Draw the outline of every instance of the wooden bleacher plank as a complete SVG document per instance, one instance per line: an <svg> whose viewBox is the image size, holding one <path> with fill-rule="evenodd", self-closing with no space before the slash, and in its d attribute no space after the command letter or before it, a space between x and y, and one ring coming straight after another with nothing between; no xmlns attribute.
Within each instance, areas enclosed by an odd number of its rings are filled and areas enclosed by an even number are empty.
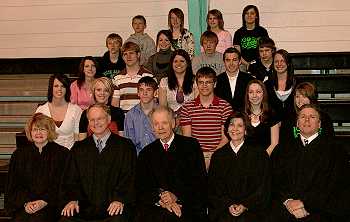
<svg viewBox="0 0 350 222"><path fill-rule="evenodd" d="M32 115L35 111L38 106L39 103L37 102L28 102L25 101L21 102L0 102L0 107L1 107L0 111L0 115Z"/></svg>

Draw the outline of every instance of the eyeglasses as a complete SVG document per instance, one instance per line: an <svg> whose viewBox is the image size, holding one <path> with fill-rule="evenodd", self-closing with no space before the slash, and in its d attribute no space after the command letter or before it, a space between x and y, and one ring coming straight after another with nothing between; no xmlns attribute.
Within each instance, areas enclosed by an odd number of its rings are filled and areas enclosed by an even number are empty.
<svg viewBox="0 0 350 222"><path fill-rule="evenodd" d="M199 85L203 85L201 86L205 85L206 86L214 84L214 81L198 81L197 84Z"/></svg>
<svg viewBox="0 0 350 222"><path fill-rule="evenodd" d="M41 132L47 132L47 130L48 129L44 128L33 127L32 130L32 132L38 133L37 132L43 133Z"/></svg>

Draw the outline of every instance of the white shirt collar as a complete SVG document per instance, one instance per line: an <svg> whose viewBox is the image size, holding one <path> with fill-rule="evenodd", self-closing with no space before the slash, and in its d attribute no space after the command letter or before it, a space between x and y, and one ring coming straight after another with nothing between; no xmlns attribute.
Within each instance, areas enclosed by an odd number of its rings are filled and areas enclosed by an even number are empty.
<svg viewBox="0 0 350 222"><path fill-rule="evenodd" d="M301 133L300 136L301 140L304 146L305 146L306 140L308 141L308 145L309 144L320 134L318 132L314 134L308 138L304 137Z"/></svg>
<svg viewBox="0 0 350 222"><path fill-rule="evenodd" d="M173 132L172 135L168 142L164 143L166 142L163 142L160 138L160 141L163 147L164 147L164 144L168 144L168 147L170 147L172 142L173 142L175 135Z"/></svg>
<svg viewBox="0 0 350 222"><path fill-rule="evenodd" d="M237 154L240 149L244 143L244 141L241 143L236 147L234 145L232 142L233 141L230 141L230 145L233 151Z"/></svg>

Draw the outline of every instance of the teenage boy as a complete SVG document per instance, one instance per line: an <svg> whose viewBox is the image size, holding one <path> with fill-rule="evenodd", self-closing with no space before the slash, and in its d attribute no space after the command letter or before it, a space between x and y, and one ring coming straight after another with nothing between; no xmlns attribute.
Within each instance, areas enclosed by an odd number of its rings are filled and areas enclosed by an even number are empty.
<svg viewBox="0 0 350 222"><path fill-rule="evenodd" d="M157 93L158 85L156 81L152 77L146 76L140 79L137 86L137 91L140 101L141 102L129 110L126 114L124 124L124 136L132 140L136 148L137 154L147 145L154 141L156 138L154 134L149 116L150 112L157 106L155 99Z"/></svg>
<svg viewBox="0 0 350 222"><path fill-rule="evenodd" d="M254 79L250 74L240 71L241 59L241 53L235 48L231 47L226 49L223 56L225 67L225 72L221 73L217 78L217 83L215 89L215 95L225 100L231 104L232 108L236 111L240 110L243 111L244 109L244 100L245 96L246 88L250 80Z"/></svg>
<svg viewBox="0 0 350 222"><path fill-rule="evenodd" d="M128 42L133 42L139 45L141 52L140 64L143 65L147 63L149 57L154 54L156 53L156 46L154 40L146 33L144 33L144 29L145 30L147 26L145 17L141 15L138 15L132 18L132 26L134 30L135 33L130 35L130 37L125 41Z"/></svg>
<svg viewBox="0 0 350 222"><path fill-rule="evenodd" d="M112 78L125 68L125 63L122 58L122 56L120 50L121 47L123 42L121 37L117 34L116 33L112 33L107 36L106 41L106 46L108 50L107 53L106 51L100 61L100 69L101 67L100 73L101 73L105 76L112 79Z"/></svg>
<svg viewBox="0 0 350 222"><path fill-rule="evenodd" d="M208 169L211 156L213 152L227 143L228 141L224 133L224 124L227 119L233 112L233 111L229 103L222 99L214 95L214 87L217 79L215 71L209 67L204 67L199 69L196 75L196 82L199 92L199 96L195 99L184 104L180 113L180 124L182 128L183 135L196 138L199 142L202 150L204 154L206 167Z"/></svg>
<svg viewBox="0 0 350 222"><path fill-rule="evenodd" d="M260 58L256 61L254 61L250 64L248 68L248 72L250 73L258 79L264 82L267 81L272 74L273 66L272 68L273 61L273 57L276 50L275 44L273 40L271 38L267 37L261 37L258 42L259 46L259 54Z"/></svg>
<svg viewBox="0 0 350 222"><path fill-rule="evenodd" d="M217 75L225 71L224 63L223 62L222 58L222 54L216 51L216 49L218 42L218 38L216 34L214 32L210 31L205 31L201 36L200 43L204 50L200 55L194 57L192 61L192 65L193 73L197 73L198 70L203 67L211 67L215 71Z"/></svg>
<svg viewBox="0 0 350 222"><path fill-rule="evenodd" d="M137 92L137 88L138 82L141 78L145 76L149 76L154 77L151 73L142 66L140 64L140 58L141 54L139 46L135 43L131 42L126 42L122 47L121 52L122 50L122 56L124 61L127 67L121 71L118 75L114 77L113 82L115 86L114 95L113 94L112 105L118 107L119 107L125 111L128 111L137 104L139 103L139 100Z"/></svg>

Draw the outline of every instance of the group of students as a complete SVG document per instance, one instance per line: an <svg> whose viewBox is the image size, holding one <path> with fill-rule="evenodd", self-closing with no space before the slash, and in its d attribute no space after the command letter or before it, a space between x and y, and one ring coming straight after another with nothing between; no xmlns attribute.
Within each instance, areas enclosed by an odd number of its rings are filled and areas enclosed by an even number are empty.
<svg viewBox="0 0 350 222"><path fill-rule="evenodd" d="M282 49L277 50L274 42L259 24L259 13L257 7L249 4L242 12L243 27L235 32L233 40L229 32L225 31L221 12L215 9L207 13L208 30L203 33L200 40L203 52L198 56L194 56L194 42L192 34L184 27L184 13L178 8L170 9L168 19L169 30L161 30L157 36L157 48L151 37L145 33L146 21L143 16L135 16L131 22L135 32L124 44L119 34L111 33L106 40L107 51L99 62L89 55L80 62L78 79L71 84L67 76L60 74L52 75L49 80L48 101L39 107L26 126L26 135L30 142L24 147L18 147L11 158L6 199L6 207L16 221L146 221L333 221L349 218L348 165L346 155L334 139L334 131L331 118L317 107L317 89L310 83L295 84L293 67L288 52Z"/></svg>

